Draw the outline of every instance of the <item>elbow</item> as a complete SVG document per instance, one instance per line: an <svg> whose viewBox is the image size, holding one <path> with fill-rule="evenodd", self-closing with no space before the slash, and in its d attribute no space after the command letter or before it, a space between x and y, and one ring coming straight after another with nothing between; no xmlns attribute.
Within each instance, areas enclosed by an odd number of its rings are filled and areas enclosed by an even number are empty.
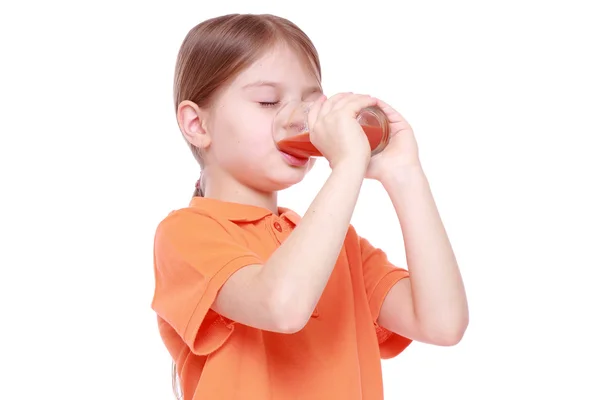
<svg viewBox="0 0 600 400"><path fill-rule="evenodd" d="M468 318L453 324L447 324L447 326L428 329L429 334L427 336L430 343L435 345L449 347L459 344L462 340L468 326Z"/></svg>
<svg viewBox="0 0 600 400"><path fill-rule="evenodd" d="M446 332L436 335L432 339L433 343L439 346L449 347L454 346L461 342L464 335L464 331L453 331L451 332Z"/></svg>
<svg viewBox="0 0 600 400"><path fill-rule="evenodd" d="M301 319L283 318L276 322L276 332L284 334L294 334L300 332L306 325L306 321L302 321Z"/></svg>
<svg viewBox="0 0 600 400"><path fill-rule="evenodd" d="M302 330L308 322L312 311L306 311L310 307L305 307L299 299L289 295L285 296L278 296L276 295L271 297L269 304L270 313L274 331L278 333L289 334L294 334Z"/></svg>

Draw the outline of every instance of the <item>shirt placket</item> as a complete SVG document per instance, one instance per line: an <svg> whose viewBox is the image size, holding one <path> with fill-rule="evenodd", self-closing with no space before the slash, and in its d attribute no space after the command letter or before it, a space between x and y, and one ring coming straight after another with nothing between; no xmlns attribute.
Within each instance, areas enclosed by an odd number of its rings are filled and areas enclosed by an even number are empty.
<svg viewBox="0 0 600 400"><path fill-rule="evenodd" d="M275 217L271 219L270 224L271 229L275 237L280 244L288 237L291 231L291 228L288 222L280 218Z"/></svg>

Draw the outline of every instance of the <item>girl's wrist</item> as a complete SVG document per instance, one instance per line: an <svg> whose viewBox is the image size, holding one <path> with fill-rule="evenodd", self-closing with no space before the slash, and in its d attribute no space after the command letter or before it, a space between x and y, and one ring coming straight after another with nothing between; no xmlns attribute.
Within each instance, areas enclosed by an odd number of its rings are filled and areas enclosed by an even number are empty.
<svg viewBox="0 0 600 400"><path fill-rule="evenodd" d="M421 185L427 185L428 181L421 165L410 165L412 166L407 166L394 170L390 171L381 177L380 181L383 186L388 192L414 185L420 186Z"/></svg>

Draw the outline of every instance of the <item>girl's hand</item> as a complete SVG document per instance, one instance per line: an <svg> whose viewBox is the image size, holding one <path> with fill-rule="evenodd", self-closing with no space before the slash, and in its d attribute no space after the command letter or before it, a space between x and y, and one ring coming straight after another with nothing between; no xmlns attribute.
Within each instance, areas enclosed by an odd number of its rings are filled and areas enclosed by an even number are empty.
<svg viewBox="0 0 600 400"><path fill-rule="evenodd" d="M418 152L418 146L412 128L402 115L387 104L378 99L376 104L384 111L390 123L390 141L384 150L380 153L372 157L366 173L366 178L381 181L389 174L397 174L417 168L421 168Z"/></svg>
<svg viewBox="0 0 600 400"><path fill-rule="evenodd" d="M364 108L375 105L378 100L369 96L346 93L340 93L328 99L323 96L311 106L308 117L310 140L329 162L331 168L335 169L339 165L355 164L362 167L363 173L370 161L370 149L368 141L356 117L359 111Z"/></svg>

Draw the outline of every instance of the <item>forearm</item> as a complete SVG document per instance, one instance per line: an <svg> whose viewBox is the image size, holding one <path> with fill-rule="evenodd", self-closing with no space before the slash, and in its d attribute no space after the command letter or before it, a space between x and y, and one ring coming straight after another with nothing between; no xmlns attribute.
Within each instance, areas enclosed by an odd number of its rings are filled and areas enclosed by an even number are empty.
<svg viewBox="0 0 600 400"><path fill-rule="evenodd" d="M468 323L468 310L466 296L462 279L453 250L439 214L428 182L425 175L420 167L415 167L411 171L389 176L382 182L391 199L399 220L403 234L407 261L410 277L415 317L422 330L433 335L462 335Z"/></svg>
<svg viewBox="0 0 600 400"><path fill-rule="evenodd" d="M266 292L271 293L271 300L275 308L273 312L282 314L281 318L294 325L299 324L303 326L310 317L325 287L336 262L343 244L364 176L364 167L350 164L334 170L308 209L302 220L290 235L265 263L258 278Z"/></svg>

